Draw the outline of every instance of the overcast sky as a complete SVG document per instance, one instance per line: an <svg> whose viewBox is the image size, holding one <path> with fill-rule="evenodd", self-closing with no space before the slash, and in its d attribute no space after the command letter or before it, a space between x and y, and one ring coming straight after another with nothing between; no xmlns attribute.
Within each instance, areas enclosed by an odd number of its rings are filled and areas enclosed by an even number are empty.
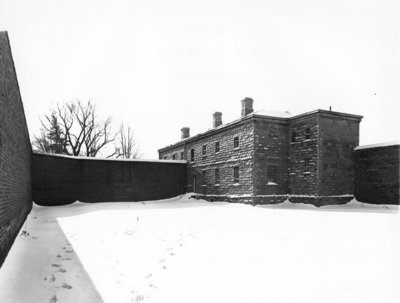
<svg viewBox="0 0 400 303"><path fill-rule="evenodd" d="M189 126L193 135L211 128L213 111L221 111L223 122L228 123L240 116L240 100L246 96L254 98L254 108L286 111L297 114L321 108L356 114L364 116L360 129L360 144L368 144L399 139L400 79L400 1L370 0L323 1L319 0L239 1L164 1L112 1L0 0L0 30L8 30L31 138L40 130L39 116L45 113L58 102L76 99L94 101L102 115L113 115L116 124L123 120L133 127L145 158L157 158L157 149L180 140L180 127Z"/></svg>

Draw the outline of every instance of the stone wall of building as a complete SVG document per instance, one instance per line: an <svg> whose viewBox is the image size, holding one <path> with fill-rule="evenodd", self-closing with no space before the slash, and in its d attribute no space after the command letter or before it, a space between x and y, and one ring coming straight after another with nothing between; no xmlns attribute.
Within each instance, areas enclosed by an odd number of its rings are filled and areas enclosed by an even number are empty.
<svg viewBox="0 0 400 303"><path fill-rule="evenodd" d="M238 198L235 196L248 196L253 194L252 176L254 145L254 125L251 119L246 118L231 126L223 126L206 133L185 140L178 144L170 148L166 148L159 151L159 155L160 159L171 159L173 154L178 155L183 151L185 158L188 162L187 187L187 192L195 192L204 195L208 195L207 199L219 199ZM234 179L234 167L238 167L239 173L239 182L236 183ZM234 148L234 137L239 137L239 148ZM219 183L216 179L216 170L219 170ZM219 152L216 152L216 142L219 142ZM191 161L192 148L194 151L194 161ZM203 148L205 148L205 154L203 154Z"/></svg>
<svg viewBox="0 0 400 303"><path fill-rule="evenodd" d="M400 204L400 148L400 144L395 145L358 149L355 150L356 171L355 186L355 196L358 201L377 204Z"/></svg>
<svg viewBox="0 0 400 303"><path fill-rule="evenodd" d="M11 246L32 206L31 191L31 146L18 84L11 52L7 33L0 31L0 265L2 264Z"/></svg>
<svg viewBox="0 0 400 303"><path fill-rule="evenodd" d="M354 187L355 169L354 148L359 145L359 124L362 117L349 116L345 114L328 112L320 114L319 129L319 177L318 184L319 190L318 192L320 196L354 195Z"/></svg>
<svg viewBox="0 0 400 303"><path fill-rule="evenodd" d="M288 139L289 149L288 162L289 184L289 194L294 195L318 195L318 113L312 113L314 114L301 116L290 121L288 129Z"/></svg>
<svg viewBox="0 0 400 303"><path fill-rule="evenodd" d="M41 154L33 154L32 170L33 190L33 200L40 205L60 205L72 203L77 200L85 202L141 201L162 199L174 197L185 192L186 178L186 161L163 161L119 160L99 159L93 158L89 159Z"/></svg>
<svg viewBox="0 0 400 303"><path fill-rule="evenodd" d="M254 120L255 125L254 138L254 153L253 176L254 194L258 203L273 203L282 202L286 197L281 195L288 194L288 168L287 164L288 152L288 134L287 121L283 119L277 119L269 117L259 117ZM274 194L280 196L275 198Z"/></svg>

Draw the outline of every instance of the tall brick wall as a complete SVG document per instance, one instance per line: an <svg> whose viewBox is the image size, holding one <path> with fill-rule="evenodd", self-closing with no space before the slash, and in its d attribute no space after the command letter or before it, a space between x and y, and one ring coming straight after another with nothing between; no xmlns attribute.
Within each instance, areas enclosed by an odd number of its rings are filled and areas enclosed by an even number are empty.
<svg viewBox="0 0 400 303"><path fill-rule="evenodd" d="M77 200L85 202L141 201L162 199L176 196L185 192L186 178L186 163L182 161L143 161L137 160L127 161L76 158L33 153L32 166L33 194L33 200L40 205L61 205L71 203Z"/></svg>
<svg viewBox="0 0 400 303"><path fill-rule="evenodd" d="M399 172L400 162L400 145L394 145L390 146L386 146L361 149L355 149L356 170L355 187L355 196L358 201L377 204L400 204L400 176Z"/></svg>
<svg viewBox="0 0 400 303"><path fill-rule="evenodd" d="M319 195L339 195L354 194L355 165L354 152L354 148L359 145L359 125L361 117L348 116L344 114L337 113L333 114L327 113L321 113L319 119L320 137L319 144Z"/></svg>
<svg viewBox="0 0 400 303"><path fill-rule="evenodd" d="M0 266L4 260L17 234L32 206L31 191L31 147L23 108L7 33L0 31Z"/></svg>

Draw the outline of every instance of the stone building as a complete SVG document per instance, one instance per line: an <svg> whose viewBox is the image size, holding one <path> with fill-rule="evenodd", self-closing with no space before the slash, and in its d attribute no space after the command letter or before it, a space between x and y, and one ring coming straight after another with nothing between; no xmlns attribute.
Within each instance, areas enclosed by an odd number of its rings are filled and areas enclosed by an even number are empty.
<svg viewBox="0 0 400 303"><path fill-rule="evenodd" d="M353 197L354 189L354 148L359 145L359 126L362 116L323 110L317 110L295 116L286 113L253 112L253 99L245 98L241 103L241 118L227 124L222 124L222 113L216 111L213 115L213 128L203 133L190 137L190 129L186 127L182 128L181 141L158 150L160 159L187 160L187 191L197 193L207 200L235 201L249 203L278 203L288 198L294 202L304 202L318 205L345 202Z"/></svg>

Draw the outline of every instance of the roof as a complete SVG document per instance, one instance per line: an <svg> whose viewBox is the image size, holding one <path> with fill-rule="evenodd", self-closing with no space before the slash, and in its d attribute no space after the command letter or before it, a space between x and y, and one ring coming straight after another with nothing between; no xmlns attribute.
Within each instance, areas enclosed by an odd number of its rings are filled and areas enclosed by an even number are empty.
<svg viewBox="0 0 400 303"><path fill-rule="evenodd" d="M226 124L224 124L196 135L183 139L175 143L159 149L158 152L190 142L205 136L208 136L212 134L226 129L227 128L233 127L247 120L254 118L271 119L276 121L287 122L300 118L315 114L322 114L334 116L338 116L351 119L362 120L363 116L332 111L318 109L313 111L293 116L288 111L282 112L278 111L261 109L254 112L243 117Z"/></svg>

